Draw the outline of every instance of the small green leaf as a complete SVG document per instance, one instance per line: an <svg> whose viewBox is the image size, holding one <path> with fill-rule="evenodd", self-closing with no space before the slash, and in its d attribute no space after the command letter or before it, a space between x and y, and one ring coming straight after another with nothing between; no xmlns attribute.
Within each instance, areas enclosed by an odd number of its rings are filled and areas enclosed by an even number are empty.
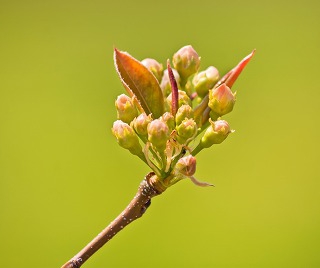
<svg viewBox="0 0 320 268"><path fill-rule="evenodd" d="M154 75L143 65L137 60L127 53L114 49L114 60L115 66L121 81L129 94L136 97L146 114L150 114L151 112L153 118L159 118L164 112L164 100L162 92L158 82Z"/></svg>

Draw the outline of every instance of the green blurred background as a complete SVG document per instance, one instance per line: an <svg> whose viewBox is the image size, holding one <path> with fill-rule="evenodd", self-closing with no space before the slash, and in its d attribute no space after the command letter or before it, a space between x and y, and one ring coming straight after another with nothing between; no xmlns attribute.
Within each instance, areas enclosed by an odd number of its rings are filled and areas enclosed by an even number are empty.
<svg viewBox="0 0 320 268"><path fill-rule="evenodd" d="M189 181L181 182L153 200L153 204L143 218L129 226L86 263L85 267L320 267L320 194L319 141L320 89L318 84L320 52L320 2L314 0L296 1L181 1L60 1L0 1L0 262L0 266L8 268L25 267L59 267L75 254L117 215L135 194L138 184L149 170L142 162L118 146L110 130L116 115L114 104L116 96L125 92L113 67L113 47L128 51L137 58L154 57L162 63L183 45L192 44L202 58L202 69L214 64L223 75L254 48L258 51L233 88L238 91L237 103L233 113L225 117L236 131L223 144L201 153L198 157L197 178L215 183L216 188L198 188Z"/></svg>

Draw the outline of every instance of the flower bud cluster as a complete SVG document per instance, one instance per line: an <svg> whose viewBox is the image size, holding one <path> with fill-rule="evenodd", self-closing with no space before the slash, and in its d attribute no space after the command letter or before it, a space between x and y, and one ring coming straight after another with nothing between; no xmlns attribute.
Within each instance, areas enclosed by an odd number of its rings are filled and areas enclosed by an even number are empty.
<svg viewBox="0 0 320 268"><path fill-rule="evenodd" d="M120 146L128 150L142 159L156 174L160 179L175 178L165 185L171 185L181 178L190 177L192 181L198 185L205 186L210 185L197 181L193 176L196 169L196 160L195 155L205 148L209 148L213 145L222 143L232 131L227 121L220 118L232 111L236 100L235 95L230 88L239 73L233 74L236 69L238 73L239 65L226 75L220 79L219 72L215 67L211 66L200 72L200 57L192 46L185 46L176 52L172 57L173 68L168 64L168 69L164 70L162 64L153 59L147 58L141 62L153 75L159 83L159 91L163 98L158 100L165 106L163 114L155 119L152 113L148 114L139 106L138 96L129 97L123 94L116 99L117 119L113 126L112 131ZM158 105L157 100L152 105Z"/></svg>

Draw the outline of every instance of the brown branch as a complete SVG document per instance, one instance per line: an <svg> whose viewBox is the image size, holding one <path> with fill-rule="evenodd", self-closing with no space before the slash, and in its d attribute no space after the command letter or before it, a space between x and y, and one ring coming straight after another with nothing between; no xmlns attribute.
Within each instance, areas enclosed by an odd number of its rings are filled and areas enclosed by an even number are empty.
<svg viewBox="0 0 320 268"><path fill-rule="evenodd" d="M140 184L137 193L130 203L120 215L112 222L99 234L85 247L77 254L60 268L78 268L106 243L114 236L126 226L143 215L151 203L151 198L156 196L162 193L166 189L159 181L153 172L150 172Z"/></svg>

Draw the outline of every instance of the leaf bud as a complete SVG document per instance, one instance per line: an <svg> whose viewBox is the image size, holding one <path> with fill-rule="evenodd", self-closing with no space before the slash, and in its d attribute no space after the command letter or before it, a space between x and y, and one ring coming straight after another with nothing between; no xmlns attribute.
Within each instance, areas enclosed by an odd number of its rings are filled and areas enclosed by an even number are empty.
<svg viewBox="0 0 320 268"><path fill-rule="evenodd" d="M171 92L171 85L167 69L165 69L163 75L160 85L160 87L162 90L164 96L167 97ZM178 85L179 85L180 81L180 77L178 71L174 69L172 69L173 74Z"/></svg>
<svg viewBox="0 0 320 268"><path fill-rule="evenodd" d="M197 133L198 128L196 122L192 119L187 119L187 118L183 120L181 124L178 125L176 129L178 134L177 138L179 143L181 144L185 144L188 140L194 137Z"/></svg>
<svg viewBox="0 0 320 268"><path fill-rule="evenodd" d="M231 132L230 127L227 121L223 120L213 121L209 119L210 124L211 124L206 131L200 141L202 148L207 148L213 145L214 144L219 144L223 142Z"/></svg>
<svg viewBox="0 0 320 268"><path fill-rule="evenodd" d="M115 102L115 106L117 111L117 118L122 121L129 124L138 114L137 110L131 99L127 95L123 94L121 94L117 99Z"/></svg>
<svg viewBox="0 0 320 268"><path fill-rule="evenodd" d="M136 155L140 154L142 149L137 136L131 126L130 126L126 123L120 120L118 120L114 122L112 130L113 135L115 136L120 146L126 149L130 150L130 152Z"/></svg>
<svg viewBox="0 0 320 268"><path fill-rule="evenodd" d="M176 125L180 125L185 118L193 118L194 114L194 112L191 106L187 104L183 104L178 110L176 114L175 121L176 121Z"/></svg>
<svg viewBox="0 0 320 268"><path fill-rule="evenodd" d="M149 124L147 128L148 134L148 139L154 147L156 147L159 152L161 152L165 150L167 141L169 139L170 133L169 128L166 123L165 123L159 119L155 119Z"/></svg>
<svg viewBox="0 0 320 268"><path fill-rule="evenodd" d="M198 95L202 98L208 93L209 89L212 89L215 84L219 79L219 74L218 70L215 67L211 66L204 71L200 72L194 76L192 82L196 91Z"/></svg>
<svg viewBox="0 0 320 268"><path fill-rule="evenodd" d="M183 175L188 177L193 176L196 171L196 159L194 156L190 155L189 155L179 159L175 167L175 170L179 173Z"/></svg>
<svg viewBox="0 0 320 268"><path fill-rule="evenodd" d="M161 79L163 75L163 65L159 63L159 62L154 59L150 58L147 58L141 61L141 63L151 71L157 79L160 84L161 80Z"/></svg>
<svg viewBox="0 0 320 268"><path fill-rule="evenodd" d="M183 47L174 54L173 59L173 63L174 67L179 73L182 79L186 81L188 77L195 73L199 70L200 64L200 58L196 51L195 51L191 45L189 45Z"/></svg>
<svg viewBox="0 0 320 268"><path fill-rule="evenodd" d="M148 115L148 116L144 113L141 114L133 120L133 125L134 129L138 135L142 136L143 137L147 137L148 131L147 133L147 128L148 124L152 121L151 115Z"/></svg>
<svg viewBox="0 0 320 268"><path fill-rule="evenodd" d="M224 83L218 87L211 90L209 90L209 101L208 105L213 112L220 116L224 115L232 111L236 100L235 95L228 86Z"/></svg>

